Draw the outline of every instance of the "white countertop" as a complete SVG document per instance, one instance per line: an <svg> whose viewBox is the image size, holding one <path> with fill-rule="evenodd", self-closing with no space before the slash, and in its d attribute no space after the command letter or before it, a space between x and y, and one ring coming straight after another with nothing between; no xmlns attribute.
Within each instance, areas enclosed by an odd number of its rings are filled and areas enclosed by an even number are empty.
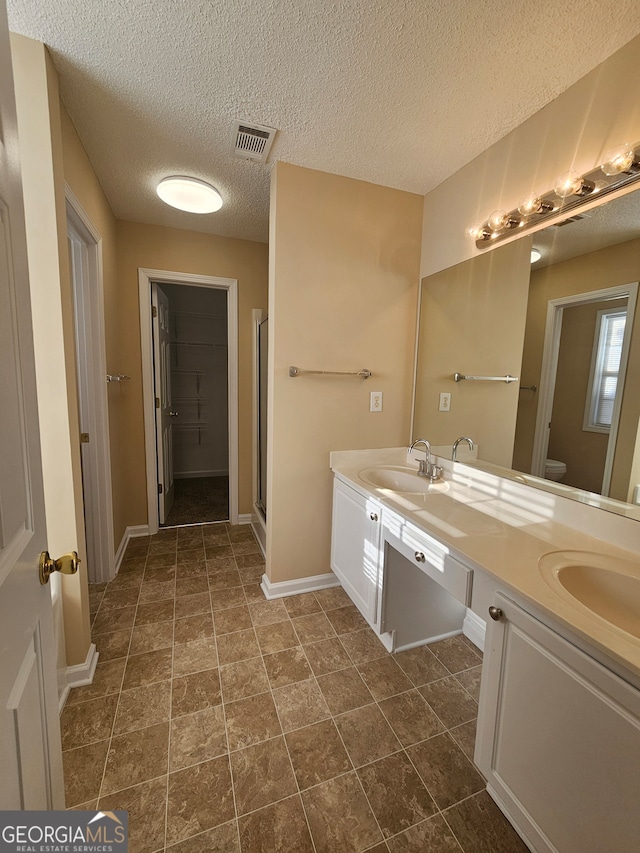
<svg viewBox="0 0 640 853"><path fill-rule="evenodd" d="M405 447L377 450L336 452L331 454L331 467L335 475L362 494L373 498L442 543L455 556L470 566L486 572L510 590L524 597L567 629L618 663L637 687L640 683L640 640L596 616L561 590L557 592L537 569L540 557L553 551L572 550L608 555L624 561L632 573L640 579L640 553L620 548L612 542L590 536L583 531L593 515L579 515L583 507L563 507L562 518L574 518L575 527L555 521L558 498L515 481L483 472L460 463L454 464L438 457L437 462L444 466L445 485L422 494L400 493L370 485L359 474L368 467L396 465L418 467L419 454L409 458ZM631 527L631 542L637 534L640 552L640 526L637 532ZM599 537L606 526L598 525ZM639 522L626 520L632 526Z"/></svg>

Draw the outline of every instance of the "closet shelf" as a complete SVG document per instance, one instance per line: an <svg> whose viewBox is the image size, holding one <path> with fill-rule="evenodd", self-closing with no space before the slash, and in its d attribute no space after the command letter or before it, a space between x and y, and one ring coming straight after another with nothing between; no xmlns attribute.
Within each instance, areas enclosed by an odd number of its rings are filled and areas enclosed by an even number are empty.
<svg viewBox="0 0 640 853"><path fill-rule="evenodd" d="M174 403L182 402L186 403L191 402L198 402L202 403L207 402L207 398L202 396L174 396L172 399Z"/></svg>
<svg viewBox="0 0 640 853"><path fill-rule="evenodd" d="M189 341L173 340L169 342L173 346L185 346L202 347L227 348L227 343L200 342L202 341Z"/></svg>
<svg viewBox="0 0 640 853"><path fill-rule="evenodd" d="M196 422L192 422L178 423L174 424L173 429L197 429L207 427L207 421L198 421Z"/></svg>
<svg viewBox="0 0 640 853"><path fill-rule="evenodd" d="M211 314L196 312L172 311L171 314L175 317L193 317L205 319L211 319L226 320L227 319L226 314Z"/></svg>
<svg viewBox="0 0 640 853"><path fill-rule="evenodd" d="M194 369L170 368L172 373L188 375L204 376L207 371Z"/></svg>

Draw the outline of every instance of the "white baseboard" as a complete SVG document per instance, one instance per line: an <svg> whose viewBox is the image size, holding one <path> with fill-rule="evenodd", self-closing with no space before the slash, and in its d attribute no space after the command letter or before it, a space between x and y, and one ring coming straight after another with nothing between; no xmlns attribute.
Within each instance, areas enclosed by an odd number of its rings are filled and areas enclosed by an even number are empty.
<svg viewBox="0 0 640 853"><path fill-rule="evenodd" d="M251 516L251 525L252 529L263 555L266 560L266 527L263 518L255 509Z"/></svg>
<svg viewBox="0 0 640 853"><path fill-rule="evenodd" d="M238 515L238 525L244 525L251 524L252 518L252 513L244 513Z"/></svg>
<svg viewBox="0 0 640 853"><path fill-rule="evenodd" d="M341 586L338 579L332 572L325 574L287 581L272 583L265 573L262 578L261 587L267 599L274 599L298 594L306 592L311 592L331 587Z"/></svg>
<svg viewBox="0 0 640 853"><path fill-rule="evenodd" d="M83 663L66 667L65 674L66 685L59 697L59 711L62 712L67 698L71 688L87 685L93 682L95 671L99 656L95 644L91 643L89 647L85 661Z"/></svg>
<svg viewBox="0 0 640 853"><path fill-rule="evenodd" d="M134 526L128 526L125 530L121 541L115 555L115 567L116 575L119 570L125 551L130 539L143 536L149 535L149 529L148 525L138 525Z"/></svg>
<svg viewBox="0 0 640 853"><path fill-rule="evenodd" d="M485 622L470 609L468 607L463 624L463 634L484 652L486 626Z"/></svg>
<svg viewBox="0 0 640 853"><path fill-rule="evenodd" d="M191 479L221 476L228 476L229 472L228 467L227 469L194 471L188 472L174 472L174 479Z"/></svg>

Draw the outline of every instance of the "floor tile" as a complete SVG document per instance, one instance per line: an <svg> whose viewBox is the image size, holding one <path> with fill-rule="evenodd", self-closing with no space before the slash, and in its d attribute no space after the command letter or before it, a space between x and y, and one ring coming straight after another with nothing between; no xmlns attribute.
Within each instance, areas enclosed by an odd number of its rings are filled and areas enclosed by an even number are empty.
<svg viewBox="0 0 640 853"><path fill-rule="evenodd" d="M468 670L457 673L455 677L462 685L476 702L479 702L480 687L482 671L482 665Z"/></svg>
<svg viewBox="0 0 640 853"><path fill-rule="evenodd" d="M352 662L345 649L340 639L336 637L327 639L304 646L306 656L315 675L318 676L328 674L338 670L347 668L352 666Z"/></svg>
<svg viewBox="0 0 640 853"><path fill-rule="evenodd" d="M212 608L214 612L243 605L246 603L243 589L240 585L239 587L229 588L212 591L211 596Z"/></svg>
<svg viewBox="0 0 640 853"><path fill-rule="evenodd" d="M401 746L377 705L373 704L349 712L334 719L354 766L358 767L381 758L399 750Z"/></svg>
<svg viewBox="0 0 640 853"><path fill-rule="evenodd" d="M166 553L150 554L147 559L146 566L146 570L168 567L172 566L176 564L176 554L173 549Z"/></svg>
<svg viewBox="0 0 640 853"><path fill-rule="evenodd" d="M419 691L447 728L451 728L476 718L478 713L478 705L469 695L453 676L422 686Z"/></svg>
<svg viewBox="0 0 640 853"><path fill-rule="evenodd" d="M92 636L105 633L109 633L132 627L134 623L137 607L127 607L98 614L92 628Z"/></svg>
<svg viewBox="0 0 640 853"><path fill-rule="evenodd" d="M451 673L455 673L469 669L480 664L481 660L479 656L461 636L455 636L430 644L429 648L440 661Z"/></svg>
<svg viewBox="0 0 640 853"><path fill-rule="evenodd" d="M163 723L133 732L112 737L108 753L102 789L102 796L160 776L166 776L168 769L168 757L169 723Z"/></svg>
<svg viewBox="0 0 640 853"><path fill-rule="evenodd" d="M407 749L408 754L439 808L443 809L483 789L485 784L481 776L449 734L444 732Z"/></svg>
<svg viewBox="0 0 640 853"><path fill-rule="evenodd" d="M388 656L388 652L380 640L371 628L367 628L354 632L341 635L341 641L344 647L354 664L361 664L379 658Z"/></svg>
<svg viewBox="0 0 640 853"><path fill-rule="evenodd" d="M448 675L449 672L430 650L427 645L397 653L394 657L396 661L416 687L421 686Z"/></svg>
<svg viewBox="0 0 640 853"><path fill-rule="evenodd" d="M312 643L335 636L335 632L324 612L320 612L309 615L294 618L292 622L300 641L303 645Z"/></svg>
<svg viewBox="0 0 640 853"><path fill-rule="evenodd" d="M99 654L99 661L105 662L127 656L132 634L132 628L103 634L95 638L96 647Z"/></svg>
<svg viewBox="0 0 640 853"><path fill-rule="evenodd" d="M140 592L139 603L144 604L159 601L173 599L175 592L175 580L169 580L156 583L152 583L144 584Z"/></svg>
<svg viewBox="0 0 640 853"><path fill-rule="evenodd" d="M270 625L284 620L288 618L288 614L286 609L282 600L276 599L277 600L266 601L250 604L249 609L254 626L261 626Z"/></svg>
<svg viewBox="0 0 640 853"><path fill-rule="evenodd" d="M270 692L260 694L225 705L226 722L229 750L232 751L253 745L281 735L282 731L273 698Z"/></svg>
<svg viewBox="0 0 640 853"><path fill-rule="evenodd" d="M226 823L235 817L233 794L228 757L225 755L170 774L169 781L167 815L167 845L170 845L218 825Z"/></svg>
<svg viewBox="0 0 640 853"><path fill-rule="evenodd" d="M208 574L208 583L210 592L212 593L223 590L240 587L242 584L242 578L239 572L235 567L227 570Z"/></svg>
<svg viewBox="0 0 640 853"><path fill-rule="evenodd" d="M104 811L124 810L128 812L129 849L130 853L153 853L164 848L167 790L167 777L161 777L101 798L99 808Z"/></svg>
<svg viewBox="0 0 640 853"><path fill-rule="evenodd" d="M356 607L352 604L338 609L326 611L326 615L334 629L336 634L340 635L363 629L367 626L367 622Z"/></svg>
<svg viewBox="0 0 640 853"><path fill-rule="evenodd" d="M140 591L144 574L144 568L118 574L108 585L108 590L111 591L129 589L137 589ZM90 585L90 598L91 596L91 587Z"/></svg>
<svg viewBox="0 0 640 853"><path fill-rule="evenodd" d="M179 644L188 642L206 637L212 637L214 633L213 626L213 622L211 613L204 613L175 621L174 636L174 643Z"/></svg>
<svg viewBox="0 0 640 853"><path fill-rule="evenodd" d="M287 732L318 722L329 717L331 713L315 679L309 679L273 691L274 700L276 704L283 730Z"/></svg>
<svg viewBox="0 0 640 853"><path fill-rule="evenodd" d="M350 598L341 586L337 586L321 590L315 593L316 599L324 611L332 610L344 607L352 604Z"/></svg>
<svg viewBox="0 0 640 853"><path fill-rule="evenodd" d="M188 542L179 545L177 553L177 566L204 560L205 558L205 548L201 537L200 537L197 544L201 547L190 547L194 543Z"/></svg>
<svg viewBox="0 0 640 853"><path fill-rule="evenodd" d="M137 609L135 624L136 626L153 623L168 621L174 619L174 599L169 600L153 602L145 604L140 604Z"/></svg>
<svg viewBox="0 0 640 853"><path fill-rule="evenodd" d="M113 731L116 734L121 734L150 726L156 723L168 721L170 713L171 681L162 681L124 691L120 695Z"/></svg>
<svg viewBox="0 0 640 853"><path fill-rule="evenodd" d="M158 567L154 568L146 568L145 571L143 581L143 587L160 583L175 582L176 578L176 567L171 565L171 566Z"/></svg>
<svg viewBox="0 0 640 853"><path fill-rule="evenodd" d="M231 544L234 555L240 555L254 553L261 553L258 545L254 538L253 542L249 540L245 541L232 541Z"/></svg>
<svg viewBox="0 0 640 853"><path fill-rule="evenodd" d="M101 600L100 607L100 612L104 612L128 606L134 606L138 603L139 589L136 587L121 589L107 589Z"/></svg>
<svg viewBox="0 0 640 853"><path fill-rule="evenodd" d="M387 844L390 853L460 853L460 846L443 817L439 814L416 825L388 840Z"/></svg>
<svg viewBox="0 0 640 853"><path fill-rule="evenodd" d="M284 621L275 623L269 625L256 627L256 635L262 653L266 655L296 646L300 643L291 622L288 618Z"/></svg>
<svg viewBox="0 0 640 853"><path fill-rule="evenodd" d="M341 776L304 791L301 795L317 851L324 853L360 853L381 841L382 837L379 827L363 793L355 772Z"/></svg>
<svg viewBox="0 0 640 853"><path fill-rule="evenodd" d="M283 598L283 602L288 613L291 618L315 613L321 610L319 603L314 593L301 593L301 594L290 596Z"/></svg>
<svg viewBox="0 0 640 853"><path fill-rule="evenodd" d="M208 592L209 588L207 578L205 575L201 576L183 578L176 580L176 597L181 597L199 593Z"/></svg>
<svg viewBox="0 0 640 853"><path fill-rule="evenodd" d="M220 668L220 674L223 699L225 703L236 701L260 693L268 692L270 688L262 657L256 657L246 660L226 665Z"/></svg>
<svg viewBox="0 0 640 853"><path fill-rule="evenodd" d="M298 784L301 790L328 780L351 770L352 766L339 733L333 721L329 719L286 734L285 738Z"/></svg>
<svg viewBox="0 0 640 853"><path fill-rule="evenodd" d="M232 663L260 655L260 651L253 628L229 634L221 635L217 637L219 661L221 665Z"/></svg>
<svg viewBox="0 0 640 853"><path fill-rule="evenodd" d="M240 853L237 824L235 820L211 829L166 848L167 853Z"/></svg>
<svg viewBox="0 0 640 853"><path fill-rule="evenodd" d="M207 549L207 555L211 551L211 555L206 558L206 570L207 574L213 574L221 571L236 570L236 564L232 554L226 553L230 549L223 549L225 553L218 554L214 554L212 549Z"/></svg>
<svg viewBox="0 0 640 853"><path fill-rule="evenodd" d="M247 584L243 585L243 589L247 603L253 603L266 600L261 585L256 583Z"/></svg>
<svg viewBox="0 0 640 853"><path fill-rule="evenodd" d="M215 542L205 545L206 555L207 562L220 558L229 558L233 556L233 552L230 544L227 540L226 542Z"/></svg>
<svg viewBox="0 0 640 853"><path fill-rule="evenodd" d="M172 679L172 698L171 713L173 718L193 713L221 704L222 702L219 673L217 668Z"/></svg>
<svg viewBox="0 0 640 853"><path fill-rule="evenodd" d="M242 853L315 853L299 795L295 795L289 798L263 808L239 819L239 825Z"/></svg>
<svg viewBox="0 0 640 853"><path fill-rule="evenodd" d="M428 738L443 731L445 727L420 693L416 689L379 702L379 706L396 735L404 747L408 746Z"/></svg>
<svg viewBox="0 0 640 853"><path fill-rule="evenodd" d="M109 739L62 752L64 771L65 799L67 808L82 803L89 799L98 797L102 780L105 763L109 746Z"/></svg>
<svg viewBox="0 0 640 853"><path fill-rule="evenodd" d="M211 637L207 637L176 645L173 652L173 673L174 677L182 676L201 671L211 669L217 666L217 648L215 639Z"/></svg>
<svg viewBox="0 0 640 853"><path fill-rule="evenodd" d="M528 849L487 793L483 791L474 796L453 806L444 813L445 818L463 849L465 853L528 853Z"/></svg>
<svg viewBox="0 0 640 853"><path fill-rule="evenodd" d="M155 681L163 681L171 677L172 665L172 648L164 648L155 651L129 656L124 677L123 686L125 690L151 683Z"/></svg>
<svg viewBox="0 0 640 853"><path fill-rule="evenodd" d="M230 755L235 790L236 804L239 815L247 814L296 793L297 787L286 747L282 736L235 752Z"/></svg>
<svg viewBox="0 0 640 853"><path fill-rule="evenodd" d="M395 661L391 655L359 665L357 668L365 683L376 700L381 700L406 691L412 689L413 685Z"/></svg>
<svg viewBox="0 0 640 853"><path fill-rule="evenodd" d="M243 583L257 582L260 581L265 571L265 566L264 561L255 559L255 562L249 565L238 566L238 572ZM244 557L240 556L236 556L236 563L240 560L250 560L253 555L248 555ZM256 559L259 555L255 555Z"/></svg>
<svg viewBox="0 0 640 853"><path fill-rule="evenodd" d="M175 602L175 618L178 619L209 612L211 605L208 591L194 594L177 598Z"/></svg>
<svg viewBox="0 0 640 853"><path fill-rule="evenodd" d="M222 706L218 705L198 712L173 719L170 726L171 741L170 746L170 772L181 769L188 766L206 761L228 752L224 712Z"/></svg>
<svg viewBox="0 0 640 853"><path fill-rule="evenodd" d="M96 667L92 684L71 689L65 707L69 707L79 702L120 692L126 662L125 658L104 662L100 659Z"/></svg>
<svg viewBox="0 0 640 853"><path fill-rule="evenodd" d="M264 662L271 687L274 689L308 679L313 675L301 646L299 646L294 648L288 649L264 656Z"/></svg>
<svg viewBox="0 0 640 853"><path fill-rule="evenodd" d="M332 714L340 714L373 702L372 695L364 683L355 666L326 675L318 677L318 683Z"/></svg>
<svg viewBox="0 0 640 853"><path fill-rule="evenodd" d="M202 577L206 576L207 569L205 559L192 559L191 561L182 563L177 565L175 573L177 579L184 579L194 577Z"/></svg>
<svg viewBox="0 0 640 853"><path fill-rule="evenodd" d="M477 730L477 721L473 720L450 730L451 735L470 761L474 763L474 755Z"/></svg>
<svg viewBox="0 0 640 853"><path fill-rule="evenodd" d="M388 838L433 815L437 810L435 804L407 756L404 752L399 752L368 765L357 771L369 802L384 836Z"/></svg>
<svg viewBox="0 0 640 853"><path fill-rule="evenodd" d="M253 628L248 606L243 604L241 606L214 612L214 628L216 634L225 634Z"/></svg>
<svg viewBox="0 0 640 853"><path fill-rule="evenodd" d="M65 707L60 719L60 724L62 739L62 746L64 750L87 745L110 737L118 701L118 695L112 695Z"/></svg>
<svg viewBox="0 0 640 853"><path fill-rule="evenodd" d="M135 655L158 650L172 646L174 631L174 626L172 621L164 622L138 626L133 629L131 641L130 654Z"/></svg>

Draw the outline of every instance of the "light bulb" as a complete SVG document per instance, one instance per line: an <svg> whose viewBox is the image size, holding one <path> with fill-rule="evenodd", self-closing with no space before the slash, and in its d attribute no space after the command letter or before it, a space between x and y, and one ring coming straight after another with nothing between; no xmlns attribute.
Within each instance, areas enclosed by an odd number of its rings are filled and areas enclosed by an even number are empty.
<svg viewBox="0 0 640 853"><path fill-rule="evenodd" d="M621 145L609 150L604 156L604 161L601 168L605 175L612 176L627 172L630 170L636 160L634 148L627 143Z"/></svg>
<svg viewBox="0 0 640 853"><path fill-rule="evenodd" d="M524 199L518 207L518 211L524 216L530 216L534 214L547 213L553 211L553 204L543 200L533 192Z"/></svg>
<svg viewBox="0 0 640 853"><path fill-rule="evenodd" d="M157 194L164 202L178 209L193 213L204 214L215 212L222 207L223 201L219 192L211 185L198 179L182 176L173 176L163 179L157 186Z"/></svg>
<svg viewBox="0 0 640 853"><path fill-rule="evenodd" d="M530 258L530 263L533 264L537 262L542 256L541 252L537 249L536 248L532 248Z"/></svg>
<svg viewBox="0 0 640 853"><path fill-rule="evenodd" d="M492 212L488 219L488 225L491 230L495 232L498 232L504 229L508 223L508 214L504 209L499 209Z"/></svg>
<svg viewBox="0 0 640 853"><path fill-rule="evenodd" d="M560 176L556 181L554 188L554 192L561 198L566 198L580 193L583 187L583 178L578 172L570 171Z"/></svg>
<svg viewBox="0 0 640 853"><path fill-rule="evenodd" d="M485 240L489 238L490 234L484 225L480 225L478 226L474 226L468 227L465 231L465 236L470 240L474 241Z"/></svg>

